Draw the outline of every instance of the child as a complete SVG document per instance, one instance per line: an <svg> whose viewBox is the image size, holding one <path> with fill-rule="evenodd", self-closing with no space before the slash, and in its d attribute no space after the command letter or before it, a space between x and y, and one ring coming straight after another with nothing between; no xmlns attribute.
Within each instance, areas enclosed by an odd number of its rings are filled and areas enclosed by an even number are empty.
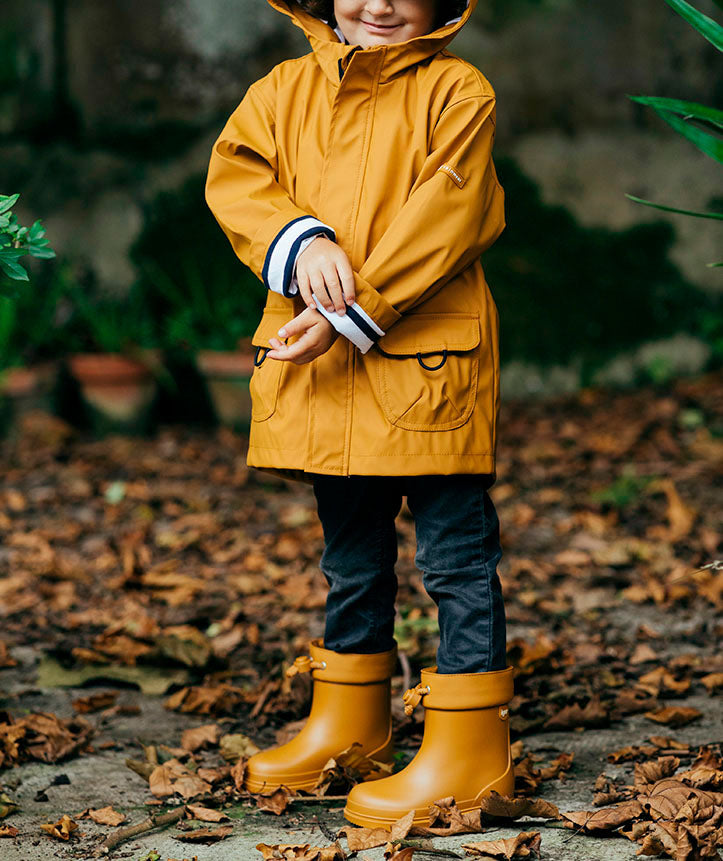
<svg viewBox="0 0 723 861"><path fill-rule="evenodd" d="M395 775L355 786L344 814L358 825L388 825L412 808L421 823L431 802L453 794L461 810L475 809L489 792L513 793L507 704L513 695L512 667L506 666L505 615L496 567L500 557L498 521L487 491L494 480L495 429L499 405L498 319L479 257L504 229L503 198L491 156L495 125L495 93L479 70L444 49L473 12L475 0L267 0L306 33L312 52L281 63L250 86L213 147L206 189L207 202L238 256L269 288L264 314L252 341L257 348L251 391L253 402L248 464L312 482L325 537L321 568L329 584L325 635L289 672L313 671L313 704L308 722L293 741L249 759L245 785L253 792L284 786L311 790L328 759L356 743L373 759L391 763L390 681L396 662L394 627L397 546L394 520L406 495L417 533L416 563L438 608L440 640L436 666L422 670L422 682L404 696L408 714L423 699L426 724L422 748L410 765Z"/></svg>

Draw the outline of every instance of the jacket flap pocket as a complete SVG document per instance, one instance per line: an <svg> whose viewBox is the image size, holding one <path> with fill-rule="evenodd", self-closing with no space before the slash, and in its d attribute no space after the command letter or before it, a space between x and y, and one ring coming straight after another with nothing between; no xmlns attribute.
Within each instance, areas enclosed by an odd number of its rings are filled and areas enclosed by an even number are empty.
<svg viewBox="0 0 723 861"><path fill-rule="evenodd" d="M478 346L480 342L480 331L478 315L465 313L411 313L403 316L377 344L378 348L386 354L397 356L405 356L446 351L468 351Z"/></svg>
<svg viewBox="0 0 723 861"><path fill-rule="evenodd" d="M272 311L266 310L251 340L252 345L270 348L269 340L272 336L283 340L278 334L278 330L293 317L293 311L291 315L287 309L275 309Z"/></svg>

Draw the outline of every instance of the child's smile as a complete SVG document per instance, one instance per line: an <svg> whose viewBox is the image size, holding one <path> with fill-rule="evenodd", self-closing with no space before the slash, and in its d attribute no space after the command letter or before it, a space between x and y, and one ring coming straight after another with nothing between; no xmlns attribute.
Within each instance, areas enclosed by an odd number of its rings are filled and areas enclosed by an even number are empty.
<svg viewBox="0 0 723 861"><path fill-rule="evenodd" d="M364 48L404 41L428 33L433 29L436 11L436 0L334 0L334 11L337 24L350 44L359 45Z"/></svg>

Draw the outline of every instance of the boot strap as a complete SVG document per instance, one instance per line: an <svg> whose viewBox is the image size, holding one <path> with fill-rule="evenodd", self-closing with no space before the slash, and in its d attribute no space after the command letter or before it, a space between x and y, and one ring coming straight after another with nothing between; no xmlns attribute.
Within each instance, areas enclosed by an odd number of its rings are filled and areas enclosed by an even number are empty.
<svg viewBox="0 0 723 861"><path fill-rule="evenodd" d="M326 669L327 665L325 661L319 662L315 661L309 656L300 656L295 659L293 665L292 665L286 669L286 675L289 679L297 674L309 672L315 669Z"/></svg>
<svg viewBox="0 0 723 861"><path fill-rule="evenodd" d="M403 695L404 711L407 716L411 715L418 704L420 703L423 696L430 693L431 689L428 685L424 685L420 682L414 687L407 690Z"/></svg>

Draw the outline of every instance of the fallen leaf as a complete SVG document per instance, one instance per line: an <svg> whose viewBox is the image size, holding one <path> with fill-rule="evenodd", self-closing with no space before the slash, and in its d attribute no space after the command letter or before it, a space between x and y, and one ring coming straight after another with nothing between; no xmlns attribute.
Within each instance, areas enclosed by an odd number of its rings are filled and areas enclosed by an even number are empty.
<svg viewBox="0 0 723 861"><path fill-rule="evenodd" d="M280 815L285 812L290 802L290 794L287 788L282 786L278 788L273 792L269 794L257 795L257 810L272 813L276 815Z"/></svg>
<svg viewBox="0 0 723 861"><path fill-rule="evenodd" d="M209 724L185 730L182 735L181 743L181 747L189 751L194 752L203 748L217 746L221 731L220 727L216 724Z"/></svg>
<svg viewBox="0 0 723 861"><path fill-rule="evenodd" d="M603 831L611 831L641 816L643 809L640 803L634 799L622 803L616 806L603 808L595 811L564 811L560 814L564 825L569 828L580 829L588 833Z"/></svg>
<svg viewBox="0 0 723 861"><path fill-rule="evenodd" d="M174 838L186 842L193 842L210 843L217 842L230 836L233 830L233 826L229 825L214 829L203 828L185 832L172 834Z"/></svg>
<svg viewBox="0 0 723 861"><path fill-rule="evenodd" d="M229 820L229 817L221 811L197 805L186 804L186 809L194 820L210 822L219 822Z"/></svg>
<svg viewBox="0 0 723 861"><path fill-rule="evenodd" d="M533 855L540 858L541 832L522 832L512 838L488 841L484 841L461 845L467 855L479 857L491 857L501 859L527 858Z"/></svg>
<svg viewBox="0 0 723 861"><path fill-rule="evenodd" d="M68 816L64 814L56 823L52 823L41 824L41 828L53 837L60 840L68 841L72 833L80 827Z"/></svg>
<svg viewBox="0 0 723 861"><path fill-rule="evenodd" d="M684 726L702 717L702 713L698 710L692 707L678 706L665 707L652 711L645 712L644 717L659 723L674 727L679 727Z"/></svg>
<svg viewBox="0 0 723 861"><path fill-rule="evenodd" d="M87 814L92 820L98 824L116 827L127 821L127 815L114 810L112 806L108 806L98 809L90 809Z"/></svg>

